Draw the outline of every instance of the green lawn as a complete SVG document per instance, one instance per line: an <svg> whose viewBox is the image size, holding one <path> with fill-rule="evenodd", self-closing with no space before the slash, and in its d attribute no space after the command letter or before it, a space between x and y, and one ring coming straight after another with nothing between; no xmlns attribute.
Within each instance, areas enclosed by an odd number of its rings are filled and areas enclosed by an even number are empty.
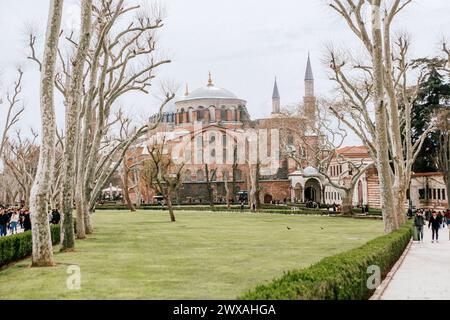
<svg viewBox="0 0 450 320"><path fill-rule="evenodd" d="M0 272L0 299L233 299L260 283L282 275L283 271L307 266L327 256L356 247L383 233L383 226L380 221L312 216L197 212L181 211L176 213L178 221L170 224L168 213L157 211L143 211L136 213L121 211L98 211L93 216L95 231L87 240L77 241L77 251L72 253L59 253L55 247L57 268L29 268L30 260L22 261ZM79 265L81 270L81 290L68 290L66 286L68 265Z"/></svg>

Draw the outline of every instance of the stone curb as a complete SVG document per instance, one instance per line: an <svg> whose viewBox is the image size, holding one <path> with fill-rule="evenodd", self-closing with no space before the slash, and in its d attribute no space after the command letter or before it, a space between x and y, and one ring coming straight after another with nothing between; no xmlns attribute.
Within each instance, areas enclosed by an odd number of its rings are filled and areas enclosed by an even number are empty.
<svg viewBox="0 0 450 320"><path fill-rule="evenodd" d="M380 300L383 294L384 293L395 274L402 264L411 247L413 243L412 237L409 243L404 251L402 255L399 259L395 264L383 281L378 287L375 291L373 295L368 299L371 300Z"/></svg>

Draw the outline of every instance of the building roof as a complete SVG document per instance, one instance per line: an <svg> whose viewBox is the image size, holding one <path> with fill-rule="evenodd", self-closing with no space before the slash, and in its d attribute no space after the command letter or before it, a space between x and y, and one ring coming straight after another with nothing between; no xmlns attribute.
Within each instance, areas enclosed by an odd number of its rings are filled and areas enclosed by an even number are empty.
<svg viewBox="0 0 450 320"><path fill-rule="evenodd" d="M363 146L348 146L336 150L336 153L341 155L357 157L362 156L369 156L369 153L367 147Z"/></svg>
<svg viewBox="0 0 450 320"><path fill-rule="evenodd" d="M305 80L314 80L314 78L311 64L310 55L308 54L307 66L305 74Z"/></svg>

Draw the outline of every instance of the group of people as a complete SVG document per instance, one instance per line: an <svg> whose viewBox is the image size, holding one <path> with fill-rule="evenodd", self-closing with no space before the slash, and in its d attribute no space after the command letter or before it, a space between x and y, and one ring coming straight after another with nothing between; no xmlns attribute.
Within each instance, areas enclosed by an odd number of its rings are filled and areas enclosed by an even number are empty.
<svg viewBox="0 0 450 320"><path fill-rule="evenodd" d="M414 218L414 225L417 231L418 237L418 241L423 242L423 230L428 221L428 228L432 230L432 243L439 242L439 230L447 227L449 234L449 241L450 239L450 210L445 211L438 211L426 210L418 209Z"/></svg>
<svg viewBox="0 0 450 320"><path fill-rule="evenodd" d="M3 206L0 206L0 236L8 236L8 230L10 234L14 234L18 233L19 228L25 231L31 230L31 219L29 210Z"/></svg>
<svg viewBox="0 0 450 320"><path fill-rule="evenodd" d="M32 228L30 211L24 208L14 208L16 207L1 205L0 203L0 236L5 236L15 234L17 234L19 230L28 231ZM50 225L51 224L59 224L61 217L59 212L57 209L53 209L48 215Z"/></svg>

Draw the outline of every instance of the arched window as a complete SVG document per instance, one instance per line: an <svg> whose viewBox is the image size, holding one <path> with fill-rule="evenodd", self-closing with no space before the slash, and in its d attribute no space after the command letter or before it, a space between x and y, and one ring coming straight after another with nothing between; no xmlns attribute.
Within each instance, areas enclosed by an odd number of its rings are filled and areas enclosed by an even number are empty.
<svg viewBox="0 0 450 320"><path fill-rule="evenodd" d="M205 116L203 107L199 107L199 109L197 111L197 121L199 121L203 120Z"/></svg>
<svg viewBox="0 0 450 320"><path fill-rule="evenodd" d="M223 105L220 111L221 116L221 120L223 121L227 121L228 120L227 117L227 111L225 107Z"/></svg>
<svg viewBox="0 0 450 320"><path fill-rule="evenodd" d="M205 181L205 175L203 171L204 170L199 169L196 174L196 179L198 182L202 182Z"/></svg>

